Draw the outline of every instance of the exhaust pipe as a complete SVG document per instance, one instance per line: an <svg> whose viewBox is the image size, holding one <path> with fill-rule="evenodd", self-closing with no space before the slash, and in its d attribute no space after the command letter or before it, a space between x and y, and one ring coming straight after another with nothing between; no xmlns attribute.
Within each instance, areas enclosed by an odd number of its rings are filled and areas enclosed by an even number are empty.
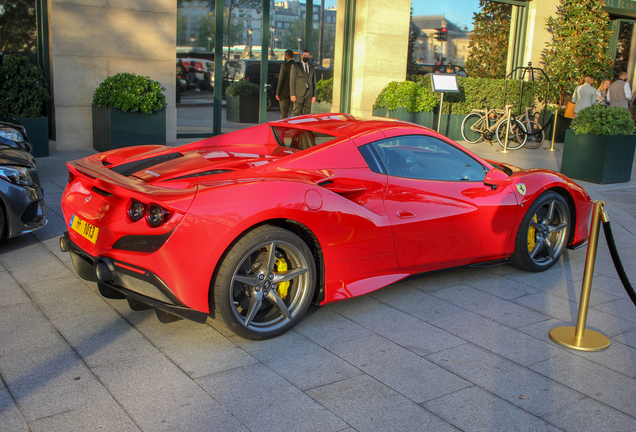
<svg viewBox="0 0 636 432"><path fill-rule="evenodd" d="M96 267L95 269L97 280L101 282L108 282L112 280L112 275L111 271L106 263L102 262L99 262Z"/></svg>
<svg viewBox="0 0 636 432"><path fill-rule="evenodd" d="M66 232L65 235L61 237L60 237L59 241L60 245L60 248L62 252L66 253L70 251L69 242Z"/></svg>

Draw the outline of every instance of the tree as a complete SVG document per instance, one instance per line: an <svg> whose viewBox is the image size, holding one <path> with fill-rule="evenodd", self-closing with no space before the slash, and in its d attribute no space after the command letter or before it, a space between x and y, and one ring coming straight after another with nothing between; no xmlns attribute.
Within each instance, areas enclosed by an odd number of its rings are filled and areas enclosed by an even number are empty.
<svg viewBox="0 0 636 432"><path fill-rule="evenodd" d="M279 45L284 48L296 50L298 46L298 38L301 38L300 47L301 49L308 49L312 55L317 56L318 52L318 47L319 29L312 29L312 46L306 46L304 34L305 30L305 20L298 19L291 23L290 29L286 29L281 32Z"/></svg>
<svg viewBox="0 0 636 432"><path fill-rule="evenodd" d="M415 59L414 52L415 44L417 40L419 31L421 31L412 23L413 13L413 8L411 5L410 18L410 23L409 36L407 58L407 75L414 75L417 71L417 64Z"/></svg>
<svg viewBox="0 0 636 432"><path fill-rule="evenodd" d="M597 77L604 77L610 73L613 63L612 57L608 54L607 49L611 35L609 16L603 8L605 3L601 0L561 0L556 13L556 17L548 17L547 22L547 30L552 36L542 54L542 61L545 71L550 78L558 96L558 103L562 106L584 76L588 74Z"/></svg>
<svg viewBox="0 0 636 432"><path fill-rule="evenodd" d="M469 44L470 52L466 64L466 69L470 75L479 78L505 78L506 70L512 5L484 0L480 0L480 12L474 14L473 21L474 27Z"/></svg>
<svg viewBox="0 0 636 432"><path fill-rule="evenodd" d="M37 33L35 4L33 0L0 0L0 52L9 53L35 53L37 46Z"/></svg>
<svg viewBox="0 0 636 432"><path fill-rule="evenodd" d="M232 26L233 11L238 8L239 9L238 18L244 18L250 13L244 9L254 9L260 14L262 10L262 0L225 0L227 15L227 26L224 30L224 32L227 36L228 44L227 43L228 49L227 58L230 59L230 51L231 43L234 39L232 34L234 29Z"/></svg>

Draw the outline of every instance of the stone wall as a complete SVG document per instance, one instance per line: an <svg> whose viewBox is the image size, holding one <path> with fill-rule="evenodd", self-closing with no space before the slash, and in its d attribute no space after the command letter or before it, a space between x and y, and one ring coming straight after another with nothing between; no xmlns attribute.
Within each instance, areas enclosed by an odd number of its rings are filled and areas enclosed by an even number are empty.
<svg viewBox="0 0 636 432"><path fill-rule="evenodd" d="M175 0L51 0L49 4L49 24L53 118L55 123L57 150L68 150L92 147L92 131L91 108L93 92L104 79L119 72L131 72L149 77L160 82L167 90L167 142L176 141L175 70L176 35L176 17L177 9Z"/></svg>

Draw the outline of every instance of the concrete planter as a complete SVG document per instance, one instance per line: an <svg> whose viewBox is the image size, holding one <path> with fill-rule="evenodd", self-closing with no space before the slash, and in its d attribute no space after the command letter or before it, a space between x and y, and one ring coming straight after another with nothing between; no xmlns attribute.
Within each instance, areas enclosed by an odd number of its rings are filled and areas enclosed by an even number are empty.
<svg viewBox="0 0 636 432"><path fill-rule="evenodd" d="M588 134L584 135L575 135L572 130L566 130L565 135L562 163L560 172L572 178L600 184L626 182L630 181L636 145L636 135L601 136Z"/></svg>
<svg viewBox="0 0 636 432"><path fill-rule="evenodd" d="M390 111L390 109L387 113L387 117L394 119L410 122L414 122L414 119L415 113L408 112L405 107L397 107L395 111Z"/></svg>
<svg viewBox="0 0 636 432"><path fill-rule="evenodd" d="M388 117L388 110L385 108L373 108L372 113L373 116L382 117Z"/></svg>
<svg viewBox="0 0 636 432"><path fill-rule="evenodd" d="M27 133L28 139L32 147L32 154L36 157L49 157L49 134L48 117L19 117L17 118L25 128Z"/></svg>
<svg viewBox="0 0 636 432"><path fill-rule="evenodd" d="M443 113L441 119L440 129L438 132L447 137L455 141L461 141L464 139L461 133L461 127L462 123L466 116L466 114L453 114ZM438 115L435 116L434 123L432 129L437 130L438 121L439 121Z"/></svg>
<svg viewBox="0 0 636 432"><path fill-rule="evenodd" d="M248 96L232 96L226 95L226 118L228 122L249 123L259 123L259 99L258 95Z"/></svg>
<svg viewBox="0 0 636 432"><path fill-rule="evenodd" d="M331 113L332 103L324 102L316 102L311 105L311 114L330 113Z"/></svg>
<svg viewBox="0 0 636 432"><path fill-rule="evenodd" d="M435 112L422 112L418 112L413 114L413 122L426 127L433 129L435 129L436 125L434 122L435 120Z"/></svg>
<svg viewBox="0 0 636 432"><path fill-rule="evenodd" d="M93 105L92 109L93 127L93 146L95 150L104 151L131 146L153 144L166 145L166 114L165 110L152 114L137 112L125 112L115 108L98 107Z"/></svg>

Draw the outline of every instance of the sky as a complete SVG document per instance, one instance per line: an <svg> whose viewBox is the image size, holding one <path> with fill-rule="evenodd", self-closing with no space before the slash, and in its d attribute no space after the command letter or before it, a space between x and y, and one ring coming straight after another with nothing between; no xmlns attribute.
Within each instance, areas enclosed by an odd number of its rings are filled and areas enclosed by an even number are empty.
<svg viewBox="0 0 636 432"><path fill-rule="evenodd" d="M414 16L429 15L444 15L446 19L454 23L459 27L466 25L471 31L473 27L472 21L473 13L478 10L479 0L412 0L412 3ZM325 7L335 7L337 2L336 0L325 0ZM320 4L320 0L313 0L313 4Z"/></svg>

